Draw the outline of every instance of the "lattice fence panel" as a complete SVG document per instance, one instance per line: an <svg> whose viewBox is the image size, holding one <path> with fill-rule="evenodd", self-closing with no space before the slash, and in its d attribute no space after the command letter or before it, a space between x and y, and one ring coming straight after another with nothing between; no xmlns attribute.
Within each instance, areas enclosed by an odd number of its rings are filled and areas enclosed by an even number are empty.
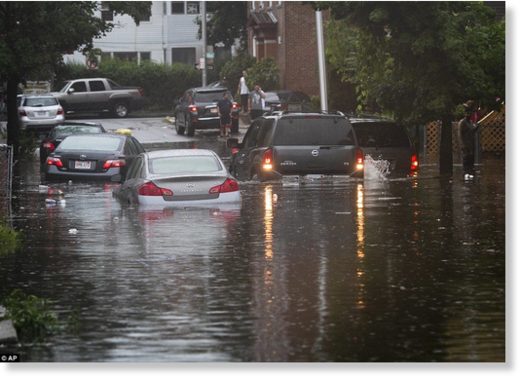
<svg viewBox="0 0 520 379"><path fill-rule="evenodd" d="M483 153L490 152L505 152L505 137L506 133L505 126L505 109L499 112L493 112L484 117L480 123L480 133L481 150ZM441 123L439 120L428 124L425 129L426 138L425 153L425 160L430 163L434 163L438 161L440 151ZM454 161L460 161L460 145L458 137L458 122L452 123L452 144Z"/></svg>

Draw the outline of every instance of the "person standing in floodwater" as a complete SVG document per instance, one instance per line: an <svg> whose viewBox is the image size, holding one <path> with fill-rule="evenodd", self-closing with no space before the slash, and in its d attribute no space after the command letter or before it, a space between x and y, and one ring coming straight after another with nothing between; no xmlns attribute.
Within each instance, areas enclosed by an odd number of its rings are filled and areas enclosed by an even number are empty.
<svg viewBox="0 0 520 379"><path fill-rule="evenodd" d="M480 125L472 121L472 116L474 111L469 103L464 104L465 110L465 117L459 121L459 131L458 129L459 138L462 154L462 159L464 175L464 179L467 180L473 179L475 173L474 169L475 153L475 136Z"/></svg>

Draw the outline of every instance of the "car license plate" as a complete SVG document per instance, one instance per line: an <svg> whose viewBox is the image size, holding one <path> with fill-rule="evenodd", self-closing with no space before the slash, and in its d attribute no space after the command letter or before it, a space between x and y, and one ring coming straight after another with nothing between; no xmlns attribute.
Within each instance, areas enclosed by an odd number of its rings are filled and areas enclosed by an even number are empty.
<svg viewBox="0 0 520 379"><path fill-rule="evenodd" d="M210 111L210 113L215 114L219 113L218 112L217 108L211 108Z"/></svg>
<svg viewBox="0 0 520 379"><path fill-rule="evenodd" d="M90 161L75 161L75 169L87 170L91 169L92 165L92 162Z"/></svg>
<svg viewBox="0 0 520 379"><path fill-rule="evenodd" d="M36 114L38 116L45 116L45 117L47 116L47 112L45 111L37 111Z"/></svg>

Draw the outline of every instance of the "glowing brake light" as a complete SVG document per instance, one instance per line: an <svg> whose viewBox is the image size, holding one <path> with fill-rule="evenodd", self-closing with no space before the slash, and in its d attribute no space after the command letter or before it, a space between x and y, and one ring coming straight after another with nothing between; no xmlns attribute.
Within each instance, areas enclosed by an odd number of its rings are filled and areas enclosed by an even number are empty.
<svg viewBox="0 0 520 379"><path fill-rule="evenodd" d="M238 182L230 178L228 178L220 185L219 185L212 187L209 191L209 193L213 194L218 193L223 193L234 192L239 191L239 187Z"/></svg>
<svg viewBox="0 0 520 379"><path fill-rule="evenodd" d="M51 166L53 165L59 168L62 168L63 166L63 164L60 158L52 157L48 157L46 162L47 164L47 165Z"/></svg>
<svg viewBox="0 0 520 379"><path fill-rule="evenodd" d="M273 153L272 149L269 149L264 152L262 160L262 169L265 171L271 171L273 168Z"/></svg>
<svg viewBox="0 0 520 379"><path fill-rule="evenodd" d="M239 108L239 105L235 102L233 102L232 105L232 109L235 110Z"/></svg>
<svg viewBox="0 0 520 379"><path fill-rule="evenodd" d="M191 113L196 113L198 112L197 107L198 106L193 105L189 105L189 107L188 108Z"/></svg>
<svg viewBox="0 0 520 379"><path fill-rule="evenodd" d="M418 158L416 154L412 154L410 160L411 163L410 168L411 171L415 171L417 170L419 165Z"/></svg>
<svg viewBox="0 0 520 379"><path fill-rule="evenodd" d="M140 186L138 190L138 194L142 196L173 196L173 191L170 190L170 189L158 187L157 185L152 182L147 182Z"/></svg>
<svg viewBox="0 0 520 379"><path fill-rule="evenodd" d="M356 152L356 167L355 165L356 171L362 171L364 168L364 155L362 150L361 149L357 149Z"/></svg>
<svg viewBox="0 0 520 379"><path fill-rule="evenodd" d="M52 142L48 141L47 141L42 144L42 147L52 152L53 150L54 152L55 146Z"/></svg>
<svg viewBox="0 0 520 379"><path fill-rule="evenodd" d="M103 165L103 170L107 170L110 168L116 168L125 166L126 164L125 160L119 159L115 160L107 160Z"/></svg>

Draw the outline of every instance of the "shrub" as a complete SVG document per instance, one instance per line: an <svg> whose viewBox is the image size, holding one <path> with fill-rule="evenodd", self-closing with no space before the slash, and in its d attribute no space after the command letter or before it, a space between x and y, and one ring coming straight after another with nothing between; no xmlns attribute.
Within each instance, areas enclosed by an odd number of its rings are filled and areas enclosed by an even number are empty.
<svg viewBox="0 0 520 379"><path fill-rule="evenodd" d="M262 89L267 90L273 89L277 89L279 85L279 70L277 64L272 58L268 58L256 63L251 67L247 71L248 76L247 81L249 88L252 89L255 84L259 84Z"/></svg>
<svg viewBox="0 0 520 379"><path fill-rule="evenodd" d="M6 254L15 251L19 244L19 235L16 231L9 227L0 224L0 255Z"/></svg>
<svg viewBox="0 0 520 379"><path fill-rule="evenodd" d="M5 299L5 304L7 311L7 316L12 319L14 325L21 340L26 341L43 341L49 335L57 330L57 318L49 309L48 301L33 295L27 295L22 291L18 289L11 292L9 296Z"/></svg>

